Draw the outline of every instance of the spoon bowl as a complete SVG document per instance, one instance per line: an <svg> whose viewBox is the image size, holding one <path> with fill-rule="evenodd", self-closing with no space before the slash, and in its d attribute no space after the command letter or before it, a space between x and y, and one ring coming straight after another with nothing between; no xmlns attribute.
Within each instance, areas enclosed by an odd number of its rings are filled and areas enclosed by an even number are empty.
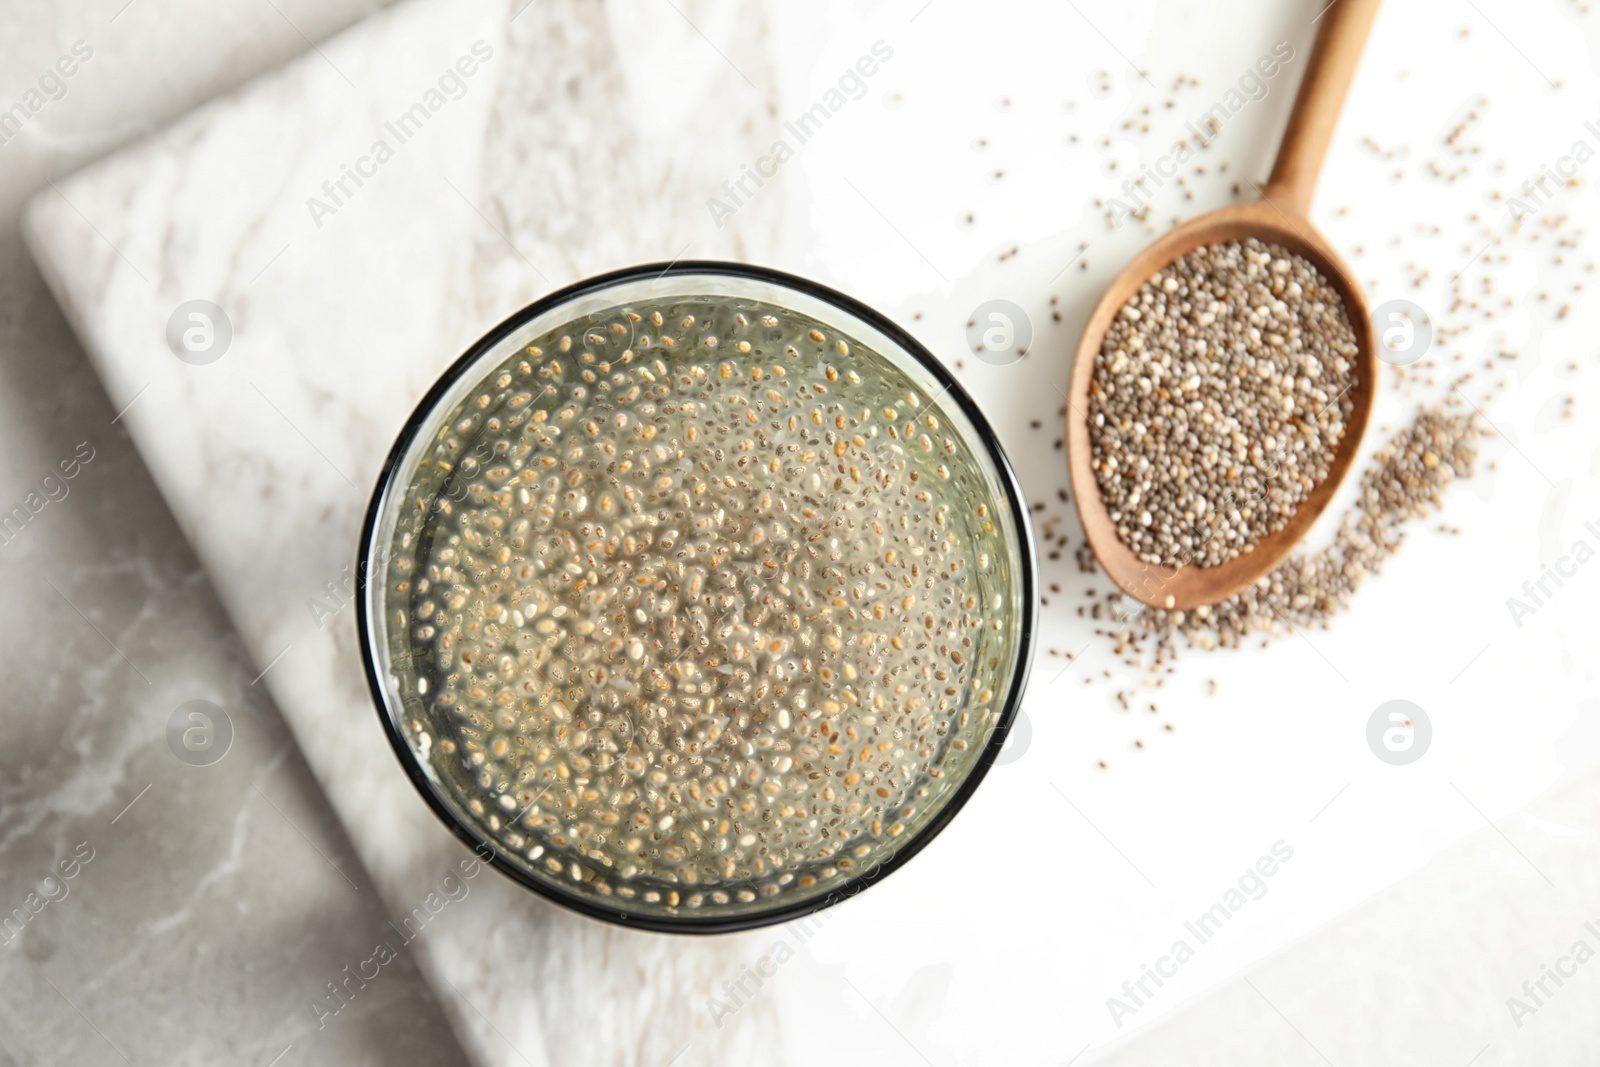
<svg viewBox="0 0 1600 1067"><path fill-rule="evenodd" d="M1118 588L1151 607L1183 610L1219 602L1239 592L1282 562L1322 513L1352 466L1372 411L1379 368L1376 340L1365 295L1342 259L1305 220L1291 217L1274 204L1270 192L1262 200L1209 212L1178 227L1141 252L1111 283L1090 315L1077 351L1069 389L1067 440L1071 489L1086 536L1098 561ZM1216 566L1202 567L1180 559L1156 564L1140 559L1121 539L1100 491L1093 468L1092 430L1088 418L1092 378L1105 335L1123 306L1151 276L1197 248L1252 238L1282 247L1312 263L1340 297L1360 350L1354 362L1353 384L1343 396L1353 404L1327 474L1281 528L1255 542L1254 549Z"/></svg>
<svg viewBox="0 0 1600 1067"><path fill-rule="evenodd" d="M1270 180L1257 201L1224 207L1180 225L1143 250L1110 284L1088 319L1077 350L1069 387L1066 419L1070 486L1089 546L1112 581L1127 594L1154 608L1184 610L1217 603L1238 593L1277 567L1317 520L1346 477L1359 450L1375 399L1379 366L1376 338L1366 297L1349 268L1307 218L1316 179L1379 0L1338 0L1325 13ZM1310 262L1338 293L1358 345L1351 386L1342 396L1353 404L1327 473L1282 527L1255 542L1253 549L1215 566L1199 566L1183 558L1151 563L1141 559L1121 540L1095 477L1089 408L1093 373L1107 332L1121 309L1150 277L1197 248L1251 239L1278 246Z"/></svg>

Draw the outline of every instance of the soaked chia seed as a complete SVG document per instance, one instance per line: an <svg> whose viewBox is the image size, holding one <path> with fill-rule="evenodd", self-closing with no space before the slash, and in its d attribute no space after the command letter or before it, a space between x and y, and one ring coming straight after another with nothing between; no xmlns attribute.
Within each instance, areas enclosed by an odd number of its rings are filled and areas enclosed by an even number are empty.
<svg viewBox="0 0 1600 1067"><path fill-rule="evenodd" d="M940 408L892 362L808 317L750 301L674 298L664 305L614 307L541 336L481 379L431 443L403 502L387 573L388 623L401 685L413 744L479 826L539 876L587 895L616 896L660 910L750 904L768 896L817 894L889 856L937 814L987 744L1018 657L1014 532L1007 504Z"/></svg>

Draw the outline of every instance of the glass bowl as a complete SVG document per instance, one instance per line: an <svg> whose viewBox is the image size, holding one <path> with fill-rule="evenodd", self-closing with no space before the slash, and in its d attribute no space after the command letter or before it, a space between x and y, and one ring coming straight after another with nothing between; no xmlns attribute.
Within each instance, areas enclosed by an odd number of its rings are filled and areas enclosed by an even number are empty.
<svg viewBox="0 0 1600 1067"><path fill-rule="evenodd" d="M745 264L685 262L629 268L559 290L509 317L460 357L425 396L400 433L382 472L360 537L358 616L364 665L384 730L415 787L444 824L504 873L535 892L592 917L657 931L714 933L786 921L846 898L885 877L928 843L968 800L1000 750L1022 698L1036 630L1036 559L1025 503L996 437L963 389L914 338L865 305L809 281Z"/></svg>

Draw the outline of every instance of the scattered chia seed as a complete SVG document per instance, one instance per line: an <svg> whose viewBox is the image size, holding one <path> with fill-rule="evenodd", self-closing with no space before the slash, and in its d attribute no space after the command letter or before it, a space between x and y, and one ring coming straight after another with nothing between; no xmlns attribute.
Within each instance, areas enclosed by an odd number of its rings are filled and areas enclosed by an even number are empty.
<svg viewBox="0 0 1600 1067"><path fill-rule="evenodd" d="M1402 546L1405 524L1441 506L1443 492L1458 478L1472 477L1481 432L1476 413L1451 404L1423 409L1377 453L1361 476L1358 499L1346 512L1332 544L1320 551L1292 557L1243 592L1218 604L1185 611L1167 611L1148 608L1126 617L1129 625L1118 637L1118 652L1146 667L1168 663L1175 652L1175 640L1181 635L1192 648L1237 647L1252 634L1279 636L1294 630L1323 627L1346 606L1359 585ZM1115 593L1107 602L1111 612L1130 602ZM1153 641L1153 661L1143 655ZM1207 687L1215 695L1214 680Z"/></svg>
<svg viewBox="0 0 1600 1067"><path fill-rule="evenodd" d="M1151 610L1117 593L1096 592L1087 576L1101 573L1068 508L1064 487L1035 518L1047 576L1065 588L1046 614L1077 647L1085 619L1121 660L1117 678L1107 681L1107 709L1117 709L1114 690L1132 683L1155 689L1178 677L1180 648L1252 647L1290 635L1290 628L1326 628L1352 603L1356 586L1399 549L1403 532L1458 478L1507 466L1476 454L1479 440L1494 438L1495 403L1537 373L1547 332L1569 325L1591 296L1600 265L1589 251L1584 181L1562 178L1547 167L1528 178L1528 159L1491 158L1491 100L1476 95L1427 143L1363 138L1361 149L1399 181L1368 189L1406 198L1407 224L1389 232L1375 227L1375 212L1359 198L1333 211L1328 235L1360 269L1374 298L1410 294L1423 304L1434 328L1432 347L1413 365L1381 367L1382 390L1420 414L1391 428L1373 425L1372 444L1384 441L1359 484L1361 498L1342 515L1330 510L1325 525L1344 524L1333 547L1286 560L1264 584L1205 613ZM1123 128L1152 155L1179 141L1204 162L1191 165L1185 183L1171 181L1158 192L1140 175L1132 179L1145 201L1131 213L1119 198L1093 197L1087 204L1096 227L1114 233L1131 223L1154 240L1183 198L1210 207L1256 195L1254 183L1236 182L1229 161L1214 158L1218 142L1181 127L1175 114L1158 124L1142 121L1154 104L1174 104L1144 95L1139 79L1128 80L1133 99L1122 114ZM1080 673L1101 651L1085 643L1080 653L1051 649L1061 685L1100 686L1102 675ZM1437 195L1439 188L1483 180L1491 182L1479 208ZM1534 432L1546 432L1575 415L1575 405L1565 397L1541 409ZM1097 157L1113 155L1112 139L1063 129L1067 143ZM1087 270L1082 226L1057 251L1057 257ZM1073 329L1076 306L1062 315L1063 291L1049 296L1050 321ZM1188 112L1196 80L1180 76L1169 91ZM1508 323L1527 313L1534 327L1521 344L1507 337ZM1568 382L1580 372L1579 362L1567 362L1557 377ZM1515 261L1524 257L1536 272L1532 289ZM1197 692L1217 699L1220 686L1210 679ZM1166 713L1158 713L1164 736L1175 730ZM1088 765L1105 772L1108 762L1090 753ZM1477 420L1461 402L1489 413ZM1439 523L1441 533L1460 534L1457 526ZM1414 451L1424 437L1435 446Z"/></svg>
<svg viewBox="0 0 1600 1067"><path fill-rule="evenodd" d="M1310 262L1282 248L1253 239L1198 248L1152 276L1124 306L1107 332L1091 381L1089 414L1095 476L1120 539L1147 563L1177 561L1212 567L1253 549L1260 539L1280 529L1327 473L1351 412L1357 341L1338 295Z"/></svg>

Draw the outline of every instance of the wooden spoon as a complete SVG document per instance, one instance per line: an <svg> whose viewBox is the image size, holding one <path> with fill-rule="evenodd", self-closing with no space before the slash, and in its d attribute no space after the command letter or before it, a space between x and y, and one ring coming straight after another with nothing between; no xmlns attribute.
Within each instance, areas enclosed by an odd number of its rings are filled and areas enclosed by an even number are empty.
<svg viewBox="0 0 1600 1067"><path fill-rule="evenodd" d="M1340 111L1381 0L1336 0L1325 12L1272 172L1259 201L1222 208L1182 224L1142 251L1111 283L1090 316L1077 349L1068 398L1067 439L1071 487L1090 548L1113 582L1128 594L1153 607L1180 610L1216 603L1237 593L1276 567L1318 518L1350 469L1371 413L1379 368L1375 337L1365 296L1348 267L1308 220L1309 205ZM1094 476L1088 393L1105 334L1122 307L1153 274L1198 247L1252 238L1278 245L1310 261L1340 295L1360 350L1354 365L1354 383L1345 395L1354 404L1328 473L1280 530L1257 541L1254 550L1207 568L1180 560L1153 565L1140 560L1119 538Z"/></svg>

